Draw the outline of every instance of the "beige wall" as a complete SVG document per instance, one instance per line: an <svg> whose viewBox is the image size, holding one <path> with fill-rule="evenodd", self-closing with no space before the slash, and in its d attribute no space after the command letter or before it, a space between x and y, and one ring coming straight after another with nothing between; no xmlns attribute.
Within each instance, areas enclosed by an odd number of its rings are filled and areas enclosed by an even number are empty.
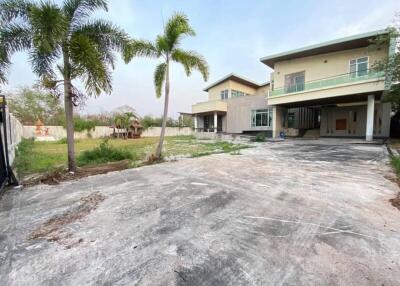
<svg viewBox="0 0 400 286"><path fill-rule="evenodd" d="M246 93L250 95L260 94L264 94L268 93L266 91L269 87L269 85L258 88L258 89L250 87L232 80L227 80L213 87L208 90L208 99L209 101L214 100L219 100L221 99L220 94L221 91L227 89L229 92L229 98L230 96L230 90L237 90Z"/></svg>
<svg viewBox="0 0 400 286"><path fill-rule="evenodd" d="M272 127L251 127L251 111L255 109L264 109L268 108L266 97L263 95L257 95L253 96L249 96L232 98L227 100L227 105L228 109L226 117L226 128L227 132L232 133L241 133L244 131L271 130L272 130Z"/></svg>
<svg viewBox="0 0 400 286"><path fill-rule="evenodd" d="M256 91L255 95L262 95L267 96L268 92L270 88L270 87L269 83L268 85L262 86L256 90Z"/></svg>
<svg viewBox="0 0 400 286"><path fill-rule="evenodd" d="M366 124L367 108L366 103L363 105L340 107L326 107L321 109L321 121L320 136L343 136L364 137L366 134ZM390 103L375 104L374 125L374 136L379 137L389 137L390 133L390 118L391 108ZM336 130L336 119L346 119L346 130ZM354 121L354 113L356 113L356 121Z"/></svg>
<svg viewBox="0 0 400 286"><path fill-rule="evenodd" d="M388 52L387 48L381 48L381 49L368 47L342 51L294 59L280 62L277 62L274 67L274 88L280 88L284 86L284 79L285 75L297 72L305 71L305 82L317 80L342 74L349 73L349 60L357 58L367 56L369 57L369 63L370 67L375 61L382 59L387 56Z"/></svg>
<svg viewBox="0 0 400 286"><path fill-rule="evenodd" d="M208 99L209 101L214 100L219 100L221 99L220 94L221 91L227 89L229 90L230 88L230 81L225 81L213 87L208 90Z"/></svg>
<svg viewBox="0 0 400 286"><path fill-rule="evenodd" d="M226 101L217 100L213 100L211 101L203 102L192 105L192 113L202 113L215 111L226 112L227 110L227 105Z"/></svg>

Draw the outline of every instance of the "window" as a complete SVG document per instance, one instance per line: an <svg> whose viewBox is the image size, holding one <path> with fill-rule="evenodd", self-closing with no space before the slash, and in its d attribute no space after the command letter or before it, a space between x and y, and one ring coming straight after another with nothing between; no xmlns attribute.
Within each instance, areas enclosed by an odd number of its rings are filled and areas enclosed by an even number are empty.
<svg viewBox="0 0 400 286"><path fill-rule="evenodd" d="M350 76L353 77L357 77L366 75L368 72L368 64L369 58L367 57L361 57L363 58L354 59L350 60Z"/></svg>
<svg viewBox="0 0 400 286"><path fill-rule="evenodd" d="M247 96L250 95L241 91L235 90L231 90L231 97L236 97Z"/></svg>
<svg viewBox="0 0 400 286"><path fill-rule="evenodd" d="M227 99L228 99L228 90L223 90L220 92L220 96L222 100Z"/></svg>
<svg viewBox="0 0 400 286"><path fill-rule="evenodd" d="M285 87L284 85L285 93L287 93L296 92L304 90L305 80L305 72L303 71L301 72L294 73L286 75L285 76Z"/></svg>
<svg viewBox="0 0 400 286"><path fill-rule="evenodd" d="M272 109L263 109L259 110L252 110L251 115L251 126L254 127L271 127L272 125L272 117L273 113Z"/></svg>

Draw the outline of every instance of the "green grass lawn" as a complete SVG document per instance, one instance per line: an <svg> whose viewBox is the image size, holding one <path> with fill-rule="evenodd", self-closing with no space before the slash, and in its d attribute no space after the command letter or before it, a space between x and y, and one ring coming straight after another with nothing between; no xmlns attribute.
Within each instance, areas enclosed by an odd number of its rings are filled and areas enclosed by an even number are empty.
<svg viewBox="0 0 400 286"><path fill-rule="evenodd" d="M40 142L28 140L23 140L19 146L15 163L18 173L22 175L45 172L53 170L57 168L66 167L67 161L67 145L63 142ZM167 157L181 155L189 157L195 157L207 155L218 152L234 153L241 149L248 147L247 145L230 143L225 141L208 142L204 140L197 140L192 136L165 137L163 157ZM107 142L117 149L127 151L132 154L132 163L146 159L147 155L154 153L157 145L158 140L157 136L137 139L111 139ZM100 145L104 141L101 139L86 139L82 140L77 140L75 144L75 150L77 158L83 151L92 150Z"/></svg>

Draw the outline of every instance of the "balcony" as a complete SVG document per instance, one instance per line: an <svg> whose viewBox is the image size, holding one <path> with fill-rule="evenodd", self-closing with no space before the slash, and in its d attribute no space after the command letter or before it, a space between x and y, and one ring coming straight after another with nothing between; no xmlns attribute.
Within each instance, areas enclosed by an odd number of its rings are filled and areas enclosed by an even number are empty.
<svg viewBox="0 0 400 286"><path fill-rule="evenodd" d="M192 113L194 114L198 114L210 112L225 112L226 114L227 108L227 103L223 101L219 100L213 100L211 101L203 102L192 105Z"/></svg>
<svg viewBox="0 0 400 286"><path fill-rule="evenodd" d="M270 98L277 96L284 95L292 93L297 93L317 90L320 89L339 87L354 84L358 84L363 82L367 82L373 80L384 79L385 75L384 71L376 71L368 70L364 72L355 73L351 73L343 74L327 78L297 84L285 87L276 88L268 94Z"/></svg>

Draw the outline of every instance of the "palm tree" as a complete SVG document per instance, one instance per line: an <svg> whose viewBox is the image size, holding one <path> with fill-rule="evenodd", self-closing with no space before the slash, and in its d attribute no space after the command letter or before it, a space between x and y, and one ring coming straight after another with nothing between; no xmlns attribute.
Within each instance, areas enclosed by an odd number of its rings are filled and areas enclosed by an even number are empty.
<svg viewBox="0 0 400 286"><path fill-rule="evenodd" d="M5 80L5 71L10 63L10 58L13 53L20 51L28 51L33 70L40 78L44 86L48 88L57 96L64 95L68 151L68 167L71 172L76 170L74 146L73 108L86 96L74 86L74 80L82 80L87 94L97 96L103 92L110 93L112 89L111 80L111 71L114 67L115 59L114 51L123 52L129 41L127 34L123 31L109 22L102 20L90 20L89 16L97 9L107 10L107 0L65 0L61 6L50 0L45 0L38 2L30 0L5 0L0 3L0 60L0 80Z"/></svg>
<svg viewBox="0 0 400 286"><path fill-rule="evenodd" d="M138 56L162 59L162 62L156 67L154 75L154 83L157 97L161 97L163 85L165 89L164 109L161 133L156 153L156 157L160 160L162 150L168 113L168 109L170 88L170 62L176 62L182 64L188 77L194 69L198 70L202 75L205 81L207 81L209 72L207 63L203 57L194 51L185 51L179 47L184 36L195 36L195 33L189 24L189 21L186 15L179 13L175 13L166 23L163 34L158 36L154 42L143 40L132 40L125 53L125 61L128 62L134 57Z"/></svg>

